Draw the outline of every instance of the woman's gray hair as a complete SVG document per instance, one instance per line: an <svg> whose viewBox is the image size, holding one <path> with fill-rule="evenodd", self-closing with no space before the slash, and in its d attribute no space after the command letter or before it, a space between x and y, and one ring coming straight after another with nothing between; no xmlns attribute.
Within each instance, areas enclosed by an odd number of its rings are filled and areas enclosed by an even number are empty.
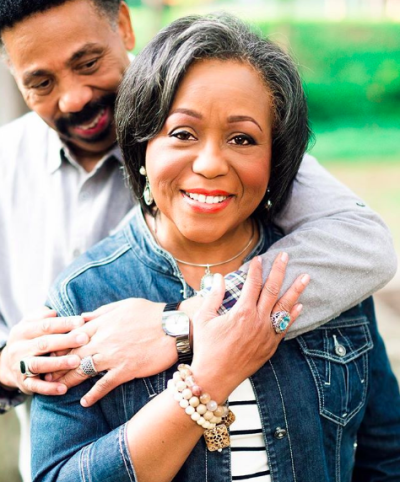
<svg viewBox="0 0 400 482"><path fill-rule="evenodd" d="M143 203L142 195L146 179L139 174L140 167L145 164L146 143L160 132L167 118L180 82L192 63L204 59L233 60L249 64L258 72L265 83L267 92L272 98L274 116L272 138L272 162L269 190L256 212L266 218L266 205L269 198L273 204L268 212L271 217L282 209L290 193L290 189L306 150L311 133L308 122L307 105L300 77L291 58L275 44L251 31L249 27L233 16L226 14L214 14L206 16L191 16L179 19L162 30L135 59L127 71L119 91L116 113L117 136L124 158L129 181L144 210L150 212L150 208Z"/></svg>

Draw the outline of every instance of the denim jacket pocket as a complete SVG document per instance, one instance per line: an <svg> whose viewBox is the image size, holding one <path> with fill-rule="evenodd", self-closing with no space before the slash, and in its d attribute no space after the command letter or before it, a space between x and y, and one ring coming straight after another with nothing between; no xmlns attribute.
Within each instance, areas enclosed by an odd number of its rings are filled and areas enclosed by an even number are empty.
<svg viewBox="0 0 400 482"><path fill-rule="evenodd" d="M368 325L368 319L364 316L353 318L347 318L342 315L318 329L298 337L298 342L310 368L315 382L319 400L320 414L334 422L344 426L358 413L365 403L368 385L368 352L373 348L373 344Z"/></svg>

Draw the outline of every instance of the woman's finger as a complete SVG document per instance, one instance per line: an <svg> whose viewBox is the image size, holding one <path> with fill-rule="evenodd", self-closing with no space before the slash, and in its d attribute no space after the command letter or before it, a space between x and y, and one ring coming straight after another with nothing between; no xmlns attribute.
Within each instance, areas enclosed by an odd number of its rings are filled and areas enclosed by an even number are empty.
<svg viewBox="0 0 400 482"><path fill-rule="evenodd" d="M204 299L203 303L200 309L196 314L194 318L194 323L201 321L208 321L218 316L217 312L221 305L225 294L225 283L224 279L222 275L217 272L213 277L213 283L212 288L210 292Z"/></svg>
<svg viewBox="0 0 400 482"><path fill-rule="evenodd" d="M233 309L238 310L245 305L249 305L254 306L257 304L262 288L262 259L258 256L251 261L245 282L244 282L242 291L240 297L238 301Z"/></svg>
<svg viewBox="0 0 400 482"><path fill-rule="evenodd" d="M120 301L110 303L102 306L98 308L92 312L85 312L81 314L85 321L89 321L100 316L105 314L111 311L117 307L120 303Z"/></svg>
<svg viewBox="0 0 400 482"><path fill-rule="evenodd" d="M73 387L78 385L90 377L85 374L79 365L77 368L68 372L61 378L56 381L66 385L69 388ZM90 356L92 356L92 360L96 371L100 372L105 370L104 364L102 358L100 354L95 354Z"/></svg>
<svg viewBox="0 0 400 482"><path fill-rule="evenodd" d="M300 314L303 308L303 304L297 303L299 304L294 305L290 312L290 321L286 329L281 333L277 333L275 332L274 328L271 322L271 327L272 331L276 333L276 334L276 336L280 336L283 339L292 325L296 320Z"/></svg>
<svg viewBox="0 0 400 482"><path fill-rule="evenodd" d="M271 311L272 313L280 311L290 312L295 304L298 302L300 296L303 292L309 283L310 279L309 275L303 274L298 276L291 286L275 304ZM266 293L263 290L259 303L259 309L260 313L266 314L266 310L270 309L269 300Z"/></svg>
<svg viewBox="0 0 400 482"><path fill-rule="evenodd" d="M117 371L112 370L107 372L103 377L99 379L89 392L81 399L81 405L84 407L90 407L109 393L114 389L126 381L123 377L119 377ZM122 371L119 375L123 375Z"/></svg>
<svg viewBox="0 0 400 482"><path fill-rule="evenodd" d="M278 298L284 280L288 259L288 254L282 251L276 258L274 262L269 275L262 289L258 305L258 309L261 320L266 316L269 316Z"/></svg>

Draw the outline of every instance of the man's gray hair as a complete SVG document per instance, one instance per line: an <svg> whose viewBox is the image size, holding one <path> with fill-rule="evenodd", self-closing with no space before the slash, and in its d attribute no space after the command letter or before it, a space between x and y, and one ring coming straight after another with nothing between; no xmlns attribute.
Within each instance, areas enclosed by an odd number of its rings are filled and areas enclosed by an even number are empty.
<svg viewBox="0 0 400 482"><path fill-rule="evenodd" d="M129 181L143 208L149 213L149 208L143 203L142 196L145 180L139 173L140 166L145 165L146 143L160 132L166 120L181 80L193 62L204 59L233 60L249 64L259 73L266 87L266 93L271 96L273 109L272 156L271 176L269 184L269 191L256 211L262 211L265 220L265 208L268 198L272 201L271 216L282 209L290 193L290 189L308 144L311 133L308 123L307 105L300 77L291 58L275 44L253 32L242 22L229 14L214 14L206 16L190 16L177 20L161 31L136 58L128 69L119 91L116 113L117 136L123 153Z"/></svg>

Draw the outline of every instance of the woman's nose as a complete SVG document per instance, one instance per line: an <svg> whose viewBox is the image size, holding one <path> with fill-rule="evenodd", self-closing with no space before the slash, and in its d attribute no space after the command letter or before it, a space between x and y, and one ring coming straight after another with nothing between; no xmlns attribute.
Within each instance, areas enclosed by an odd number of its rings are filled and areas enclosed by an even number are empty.
<svg viewBox="0 0 400 482"><path fill-rule="evenodd" d="M92 100L93 96L93 92L91 87L77 83L71 82L69 85L65 86L60 96L59 101L59 107L60 111L66 114L79 112Z"/></svg>
<svg viewBox="0 0 400 482"><path fill-rule="evenodd" d="M211 144L207 144L198 154L192 165L193 172L201 175L207 178L213 178L227 174L229 170L228 160L226 158L226 153L223 148L215 143Z"/></svg>

